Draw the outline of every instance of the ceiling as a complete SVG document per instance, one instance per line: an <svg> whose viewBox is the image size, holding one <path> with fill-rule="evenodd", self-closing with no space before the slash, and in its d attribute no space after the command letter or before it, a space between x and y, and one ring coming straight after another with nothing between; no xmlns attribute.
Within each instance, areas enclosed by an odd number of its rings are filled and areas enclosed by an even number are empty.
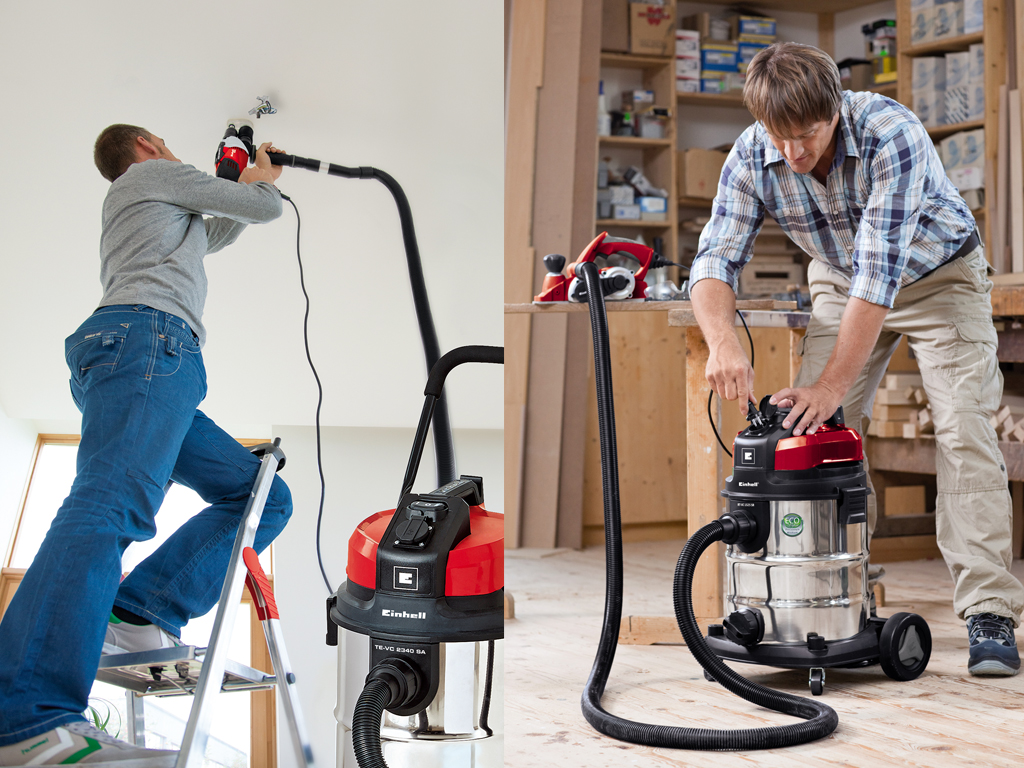
<svg viewBox="0 0 1024 768"><path fill-rule="evenodd" d="M280 112L256 122L256 141L271 141L291 153L345 165L375 165L399 179L410 199L442 351L465 344L502 344L503 120L503 12L499 4L467 0L364 2L316 0L285 5L264 0L225 6L192 0L153 5L101 0L80 4L7 3L0 32L0 70L7 74L1 96L6 175L0 199L0 404L10 418L53 420L78 418L68 393L62 342L95 307L101 295L98 256L100 212L107 185L92 164L92 143L105 125L123 121L152 129L185 162L212 173L213 155L229 118L244 116L265 95ZM311 351L325 389L323 424L330 426L410 427L419 416L425 373L397 215L391 196L381 184L286 169L278 185L296 201L302 216L301 250L311 305L309 324ZM204 409L226 423L311 425L317 390L305 358L302 335L304 306L296 260L296 217L287 203L281 220L247 229L236 244L206 259L210 285L204 321L209 337L204 352L211 387ZM449 387L454 427L501 429L502 372L498 366L468 366L453 373Z"/></svg>

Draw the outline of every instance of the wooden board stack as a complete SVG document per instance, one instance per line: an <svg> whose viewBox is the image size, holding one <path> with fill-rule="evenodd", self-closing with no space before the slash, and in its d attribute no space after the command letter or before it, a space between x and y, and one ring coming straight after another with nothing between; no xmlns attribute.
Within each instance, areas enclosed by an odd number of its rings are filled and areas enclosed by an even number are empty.
<svg viewBox="0 0 1024 768"><path fill-rule="evenodd" d="M999 411L990 419L990 423L996 430L999 440L1003 442L1024 442L1024 403L1019 396L1005 396Z"/></svg>
<svg viewBox="0 0 1024 768"><path fill-rule="evenodd" d="M876 393L872 413L872 418L867 434L872 436L891 438L934 438L934 427L921 375L917 373L890 373L885 375L881 385Z"/></svg>

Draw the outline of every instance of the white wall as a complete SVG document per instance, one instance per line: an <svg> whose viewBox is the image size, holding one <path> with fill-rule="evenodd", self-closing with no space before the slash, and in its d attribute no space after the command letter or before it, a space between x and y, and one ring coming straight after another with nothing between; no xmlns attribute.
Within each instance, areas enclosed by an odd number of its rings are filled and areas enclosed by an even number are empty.
<svg viewBox="0 0 1024 768"><path fill-rule="evenodd" d="M0 406L0 559L0 565L5 564L11 539L31 467L31 461L37 434L35 426L29 421L9 418Z"/></svg>
<svg viewBox="0 0 1024 768"><path fill-rule="evenodd" d="M336 720L333 712L337 696L337 649L325 646L325 603L328 593L317 564L315 552L316 516L320 492L312 428L279 426L274 429L289 460L282 474L291 489L296 513L274 546L275 591L287 645L298 681L297 688L318 765L334 766ZM394 508L404 474L414 429L389 429L330 428L323 431L323 459L327 488L321 537L324 566L334 588L344 582L348 540L357 524L375 512ZM484 476L485 505L499 512L504 497L501 430L456 430L455 437L459 473ZM414 491L423 493L435 487L432 450L427 448ZM289 735L283 717L279 717L279 748L286 758Z"/></svg>

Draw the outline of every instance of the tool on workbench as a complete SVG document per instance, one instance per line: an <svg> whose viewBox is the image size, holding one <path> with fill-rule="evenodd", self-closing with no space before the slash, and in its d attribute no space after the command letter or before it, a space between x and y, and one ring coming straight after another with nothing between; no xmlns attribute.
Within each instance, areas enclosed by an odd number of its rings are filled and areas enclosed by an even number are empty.
<svg viewBox="0 0 1024 768"><path fill-rule="evenodd" d="M581 701L584 716L595 729L614 738L647 746L718 750L774 748L808 742L829 735L839 723L835 710L818 701L775 691L745 679L723 664L720 658L810 670L810 686L815 696L823 692L825 668L881 663L886 675L898 680L912 680L923 672L930 654L930 633L923 618L903 612L885 620L874 617L868 601L866 483L860 435L844 426L841 410L813 435L795 436L781 425L788 411L762 401L760 408L748 407L750 426L736 438L733 474L727 479L724 493L730 508L720 519L692 532L677 561L673 586L674 610L684 641L709 678L752 703L804 719L802 723L753 729L729 730L660 726L631 721L608 713L600 704L615 656L623 599L622 533L608 324L599 270L592 260L579 259L572 271L586 285L594 345L607 557L605 609L597 655ZM728 544L728 601L732 610L722 625L711 625L707 641L701 635L692 606L693 576L699 557L718 540Z"/></svg>
<svg viewBox="0 0 1024 768"><path fill-rule="evenodd" d="M426 397L396 508L374 514L358 525L348 544L347 580L328 601L328 645L339 645L338 765L365 768L501 765L501 741L494 738L488 719L495 683L496 643L503 638L503 515L484 509L483 478L465 475L425 495L412 492L433 410L450 370L463 363L503 363L503 347L467 346L446 353L431 370L424 393Z"/></svg>
<svg viewBox="0 0 1024 768"><path fill-rule="evenodd" d="M601 259L607 264L600 269L600 286L604 297L609 300L644 299L647 286L645 279L649 270L669 266L680 266L665 259L652 248L632 240L611 237L603 231L586 247L577 260L565 268L565 257L558 254L549 254L542 259L548 271L543 281L541 293L534 297L534 303L565 301L586 303L587 285L575 274L576 267L582 263ZM638 266L634 270L624 265L634 263Z"/></svg>
<svg viewBox="0 0 1024 768"><path fill-rule="evenodd" d="M201 768L213 718L212 704L220 692L260 690L280 686L295 746L295 765L299 768L312 768L313 762L308 740L305 736L294 688L296 680L288 665L282 637L276 623L277 611L268 582L251 547L275 474L285 465L285 456L280 447L280 438L271 443L257 446L250 450L261 458L261 465L245 511L239 524L222 590L208 647L183 646L133 653L104 655L100 661L96 679L127 689L129 741L144 746L144 697L189 695L194 697L175 768ZM259 569L253 585L255 603L270 606L274 625L264 624L275 672L273 676L227 659L227 648L237 612L242 585L254 568Z"/></svg>

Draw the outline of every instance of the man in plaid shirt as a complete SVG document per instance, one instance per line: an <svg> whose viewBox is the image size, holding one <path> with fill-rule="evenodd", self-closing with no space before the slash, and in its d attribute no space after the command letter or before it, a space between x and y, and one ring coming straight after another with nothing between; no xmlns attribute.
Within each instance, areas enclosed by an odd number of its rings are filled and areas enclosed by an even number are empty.
<svg viewBox="0 0 1024 768"><path fill-rule="evenodd" d="M918 361L935 423L937 451L937 541L954 581L954 611L967 622L970 640L968 670L975 675L1014 675L1021 668L1013 631L1024 608L1024 586L1010 573L1012 516L1005 466L989 419L999 407L1003 383L996 356L997 336L992 323L988 267L970 210L946 176L930 137L911 111L878 94L842 92L838 69L828 55L810 46L782 42L761 51L749 65L743 99L757 121L738 138L723 169L710 223L704 229L690 275L690 296L711 353L705 376L723 399L737 400L743 414L754 397L754 373L735 333L735 288L766 214L775 220L792 240L813 258L808 273L813 310L801 349L802 365L794 387L777 392L770 402L793 409L783 424L797 435L814 433L842 404L847 424L861 433L889 359L904 334ZM875 504L869 496L869 528L875 528Z"/></svg>

